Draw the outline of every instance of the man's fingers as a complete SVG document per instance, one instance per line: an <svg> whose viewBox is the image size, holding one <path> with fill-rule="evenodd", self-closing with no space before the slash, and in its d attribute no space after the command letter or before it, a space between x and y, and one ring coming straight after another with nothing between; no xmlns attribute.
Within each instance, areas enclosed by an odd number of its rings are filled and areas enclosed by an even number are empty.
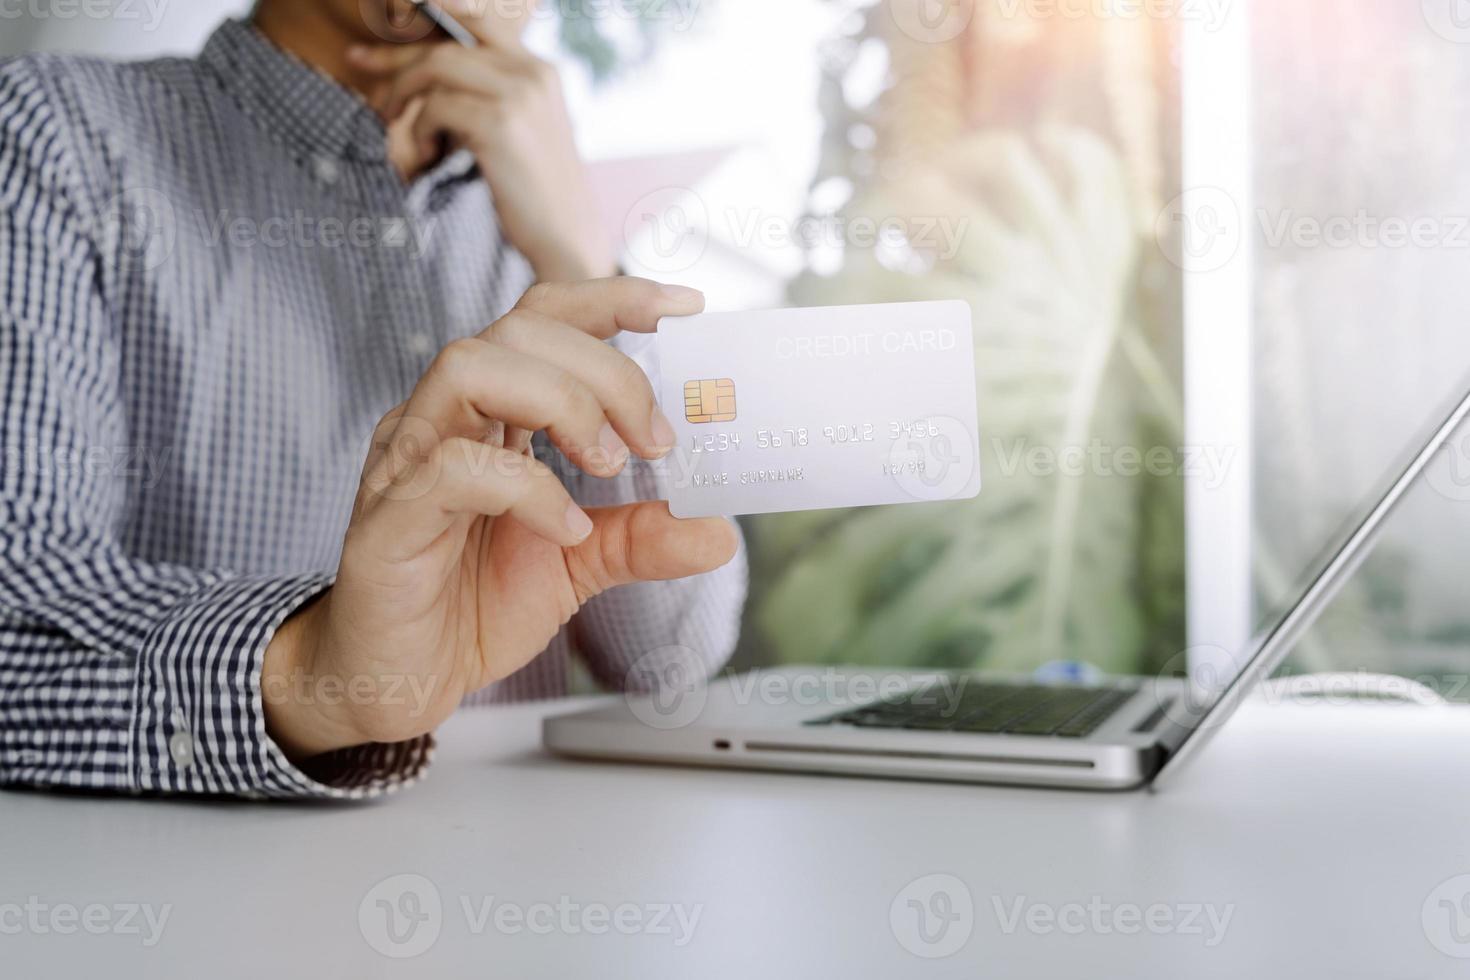
<svg viewBox="0 0 1470 980"><path fill-rule="evenodd" d="M451 91L488 98L506 94L516 77L513 66L462 48L447 45L440 47L394 76L379 109L384 118L396 118L413 99L436 90Z"/></svg>
<svg viewBox="0 0 1470 980"><path fill-rule="evenodd" d="M721 518L680 520L671 516L666 502L658 501L589 510L594 529L586 539L566 552L569 572L580 603L611 588L635 582L677 579L712 571L735 557L739 539L732 524Z"/></svg>
<svg viewBox="0 0 1470 980"><path fill-rule="evenodd" d="M473 96L456 92L436 91L422 99L422 105L411 127L413 143L424 157L431 158L437 153L440 137L447 135L458 137L472 135L470 125L481 107L480 100Z"/></svg>
<svg viewBox="0 0 1470 980"><path fill-rule="evenodd" d="M634 450L646 458L655 459L667 454L672 447L673 429L661 415L656 417L657 403L651 384L638 364L621 351L577 329L533 310L517 309L504 317L481 335L486 339L555 366L575 376L593 392L615 429Z"/></svg>
<svg viewBox="0 0 1470 980"><path fill-rule="evenodd" d="M477 516L509 516L537 535L564 547L576 545L592 533L592 522L549 468L527 455L462 437L439 442L424 458L406 461L388 453L364 480L364 490L373 500L364 527L379 543L381 553L399 561L421 554L458 520Z"/></svg>
<svg viewBox="0 0 1470 980"><path fill-rule="evenodd" d="M519 58L489 49L467 49L455 44L426 43L422 44L360 49L361 54L348 53L353 66L368 74L382 77L372 104L387 119L397 118L407 103L435 88L441 88L484 96L494 96L505 93L517 78L534 78L542 63L528 56Z"/></svg>
<svg viewBox="0 0 1470 980"><path fill-rule="evenodd" d="M411 395L392 438L398 444L411 440L415 444L401 446L398 454L405 459L422 458L435 442L456 437L482 440L496 423L533 431L546 430L553 443L574 462L593 475L610 476L620 471L627 458L627 445L612 426L598 396L576 376L550 362L477 338L466 338L450 344L437 357Z"/></svg>
<svg viewBox="0 0 1470 980"><path fill-rule="evenodd" d="M608 339L620 331L653 333L661 317L691 315L704 311L705 300L702 293L689 287L662 284L636 277L618 277L569 283L538 283L528 290L517 305L518 309L535 311L575 327L595 337Z"/></svg>

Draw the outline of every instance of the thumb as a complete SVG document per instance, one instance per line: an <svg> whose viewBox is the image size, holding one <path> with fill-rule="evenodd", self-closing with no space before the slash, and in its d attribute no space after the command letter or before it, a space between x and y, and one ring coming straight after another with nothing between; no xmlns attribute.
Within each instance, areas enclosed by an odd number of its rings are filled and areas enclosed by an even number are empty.
<svg viewBox="0 0 1470 980"><path fill-rule="evenodd" d="M675 579L711 571L731 561L740 541L732 523L721 518L679 519L672 517L665 502L658 501L587 510L593 522L593 531L581 544L565 549L567 565L579 604L613 587L634 582Z"/></svg>

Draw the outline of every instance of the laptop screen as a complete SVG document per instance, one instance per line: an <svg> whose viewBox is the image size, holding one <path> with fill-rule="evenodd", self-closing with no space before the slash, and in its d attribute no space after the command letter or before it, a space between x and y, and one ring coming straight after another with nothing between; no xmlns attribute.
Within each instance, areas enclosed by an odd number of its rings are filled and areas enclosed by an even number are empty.
<svg viewBox="0 0 1470 980"><path fill-rule="evenodd" d="M1194 671L1184 697L1167 712L1177 729L1172 741L1176 762L1190 737L1219 729L1254 685L1269 675L1315 622L1368 555L1399 504L1413 492L1434 492L1458 502L1470 502L1470 381L1468 376L1452 398L1432 412L1415 438L1405 445L1376 487L1355 506L1319 554L1265 610L1250 647L1222 658L1228 669Z"/></svg>

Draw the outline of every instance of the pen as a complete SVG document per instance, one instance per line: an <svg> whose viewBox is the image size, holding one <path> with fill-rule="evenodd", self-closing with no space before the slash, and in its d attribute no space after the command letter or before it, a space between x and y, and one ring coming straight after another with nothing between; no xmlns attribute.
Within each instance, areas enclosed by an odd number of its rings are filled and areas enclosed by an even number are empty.
<svg viewBox="0 0 1470 980"><path fill-rule="evenodd" d="M442 31L461 45L468 48L479 47L478 39L434 0L410 0L414 5Z"/></svg>

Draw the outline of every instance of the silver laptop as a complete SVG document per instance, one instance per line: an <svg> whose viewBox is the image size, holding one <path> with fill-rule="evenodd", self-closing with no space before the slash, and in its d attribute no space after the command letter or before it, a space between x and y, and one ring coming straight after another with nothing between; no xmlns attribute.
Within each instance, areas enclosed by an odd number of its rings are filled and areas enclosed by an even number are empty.
<svg viewBox="0 0 1470 980"><path fill-rule="evenodd" d="M1470 412L1469 392L1448 412L1436 417L1434 431L1393 476L1390 487L1366 501L1299 592L1233 666L1212 678L1115 678L1100 684L1044 683L982 673L892 671L821 666L792 666L723 677L703 686L697 665L681 663L679 648L651 654L640 664L649 672L642 685L658 692L628 696L605 706L547 719L543 734L546 746L559 754L584 758L1036 786L1111 789L1157 786L1176 775L1235 711L1243 697L1274 669L1362 562L1401 499Z"/></svg>

